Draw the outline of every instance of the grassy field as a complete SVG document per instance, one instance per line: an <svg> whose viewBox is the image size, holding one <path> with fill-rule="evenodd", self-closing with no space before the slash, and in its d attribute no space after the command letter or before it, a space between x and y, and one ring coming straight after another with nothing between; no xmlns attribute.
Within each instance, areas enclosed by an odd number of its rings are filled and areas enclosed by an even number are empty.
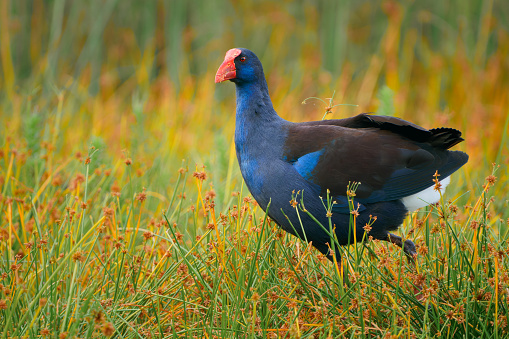
<svg viewBox="0 0 509 339"><path fill-rule="evenodd" d="M429 2L405 1L227 1L8 0L0 2L0 338L92 338L96 337L141 338L183 337L188 338L507 338L509 334L509 248L507 241L509 218L509 7L504 0ZM454 177L440 204L409 215L399 233L418 244L417 269L407 264L400 248L376 241L343 248L344 266L351 284L345 287L335 267L307 244L280 231L250 197L240 175L233 146L235 95L233 84L214 85L214 75L227 50L234 47L249 47L262 59L275 108L286 120L299 121L322 119L327 105L308 97L358 106L337 106L327 118L342 118L365 112L395 115L429 128L446 126L462 130L466 141L456 147L470 154L470 160Z"/></svg>

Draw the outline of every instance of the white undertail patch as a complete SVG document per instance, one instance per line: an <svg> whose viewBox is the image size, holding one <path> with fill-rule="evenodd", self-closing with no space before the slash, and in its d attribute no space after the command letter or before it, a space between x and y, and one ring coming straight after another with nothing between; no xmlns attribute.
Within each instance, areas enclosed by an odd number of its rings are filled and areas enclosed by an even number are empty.
<svg viewBox="0 0 509 339"><path fill-rule="evenodd" d="M401 199L402 202L410 213L422 207L424 207L437 202L440 200L440 193L434 189L434 185L413 195L411 195ZM443 195L447 186L450 182L450 177L447 177L440 181L442 185L440 190Z"/></svg>

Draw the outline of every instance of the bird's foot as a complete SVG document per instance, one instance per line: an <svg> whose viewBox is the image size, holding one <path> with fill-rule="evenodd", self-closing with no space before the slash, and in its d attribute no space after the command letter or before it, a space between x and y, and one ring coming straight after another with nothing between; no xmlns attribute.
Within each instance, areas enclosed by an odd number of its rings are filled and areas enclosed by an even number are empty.
<svg viewBox="0 0 509 339"><path fill-rule="evenodd" d="M416 264L416 260L417 254L415 244L410 240L406 240L404 243L403 249L407 257L409 263L413 265L415 268Z"/></svg>
<svg viewBox="0 0 509 339"><path fill-rule="evenodd" d="M406 239L403 244L403 239L395 234L389 233L388 237L388 241L402 248L407 257L408 262L414 266L415 268L416 264L415 260L417 255L415 244L412 242L413 241Z"/></svg>

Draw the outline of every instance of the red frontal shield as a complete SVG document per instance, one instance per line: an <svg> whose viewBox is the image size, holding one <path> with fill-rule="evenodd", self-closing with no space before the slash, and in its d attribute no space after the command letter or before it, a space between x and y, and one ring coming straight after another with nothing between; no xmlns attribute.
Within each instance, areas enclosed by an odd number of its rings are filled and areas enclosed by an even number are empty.
<svg viewBox="0 0 509 339"><path fill-rule="evenodd" d="M215 83L219 83L228 80L236 78L236 70L234 61L237 56L241 54L241 49L230 49L226 54L223 62L220 66L216 74L215 79Z"/></svg>

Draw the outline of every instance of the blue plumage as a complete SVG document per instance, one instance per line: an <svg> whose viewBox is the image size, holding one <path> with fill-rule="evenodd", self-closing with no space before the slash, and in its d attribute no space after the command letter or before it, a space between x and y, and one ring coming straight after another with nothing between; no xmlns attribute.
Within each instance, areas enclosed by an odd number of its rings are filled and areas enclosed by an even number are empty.
<svg viewBox="0 0 509 339"><path fill-rule="evenodd" d="M293 123L280 118L273 108L261 63L253 52L246 49L233 49L228 52L216 75L216 82L230 80L236 84L237 102L235 140L236 151L242 175L252 195L264 210L270 205L269 216L287 231L312 243L320 251L332 259L329 247L332 238L322 226L329 225L323 199L329 194L335 202L332 217L338 242L343 245L352 243L354 231L358 240L363 239L364 226L373 216L378 217L369 233L374 239L387 240L402 246L402 238L388 232L396 229L403 221L410 207L405 205L409 197L416 197L434 184L433 175L437 170L443 180L467 162L468 156L464 152L447 150L463 140L459 131L448 128L442 128L429 130L397 118L362 114L348 119ZM350 212L346 190L350 182L360 182L355 198L355 203L359 208L355 230L350 228ZM319 223L305 213L298 215L290 202L293 192L298 192L306 208ZM410 257L416 255L414 243L407 240L403 249Z"/></svg>
<svg viewBox="0 0 509 339"><path fill-rule="evenodd" d="M316 167L319 163L320 157L323 154L324 150L320 150L318 151L312 152L305 155L296 160L293 164L294 167L301 176L308 180L312 179L313 172Z"/></svg>

